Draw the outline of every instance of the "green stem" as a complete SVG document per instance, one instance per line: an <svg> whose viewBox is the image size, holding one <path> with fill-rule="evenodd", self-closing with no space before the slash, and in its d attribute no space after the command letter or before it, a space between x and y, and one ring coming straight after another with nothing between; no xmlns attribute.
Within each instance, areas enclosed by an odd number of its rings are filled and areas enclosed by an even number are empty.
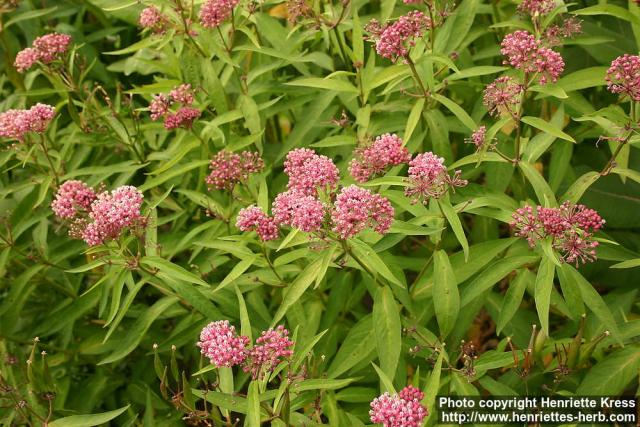
<svg viewBox="0 0 640 427"><path fill-rule="evenodd" d="M425 97L428 97L428 92L425 87L419 75L415 66L415 64L411 59L409 54L408 53L405 57L406 61L410 68L413 75L421 90Z"/></svg>

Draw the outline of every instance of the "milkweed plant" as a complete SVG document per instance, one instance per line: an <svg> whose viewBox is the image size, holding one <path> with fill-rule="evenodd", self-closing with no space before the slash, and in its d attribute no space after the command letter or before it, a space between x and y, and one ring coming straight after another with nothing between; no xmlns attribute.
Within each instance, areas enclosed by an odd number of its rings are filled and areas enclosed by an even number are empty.
<svg viewBox="0 0 640 427"><path fill-rule="evenodd" d="M437 396L619 396L637 393L640 366L638 276L640 265L640 111L640 9L637 1L487 0L203 0L103 0L71 1L1 0L0 5L0 357L0 425L41 425L356 426L415 427L438 423Z"/></svg>

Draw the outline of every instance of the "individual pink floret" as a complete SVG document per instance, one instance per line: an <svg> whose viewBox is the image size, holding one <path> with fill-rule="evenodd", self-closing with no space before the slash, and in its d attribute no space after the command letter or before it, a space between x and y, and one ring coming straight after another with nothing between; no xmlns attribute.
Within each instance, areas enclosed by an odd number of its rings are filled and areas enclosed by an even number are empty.
<svg viewBox="0 0 640 427"><path fill-rule="evenodd" d="M211 322L201 331L200 340L196 345L201 349L201 353L211 361L209 362L217 367L232 367L244 363L248 355L249 351L248 346L250 342L249 338L245 336L239 336L236 332L235 326L231 325L228 320L219 320L221 321Z"/></svg>

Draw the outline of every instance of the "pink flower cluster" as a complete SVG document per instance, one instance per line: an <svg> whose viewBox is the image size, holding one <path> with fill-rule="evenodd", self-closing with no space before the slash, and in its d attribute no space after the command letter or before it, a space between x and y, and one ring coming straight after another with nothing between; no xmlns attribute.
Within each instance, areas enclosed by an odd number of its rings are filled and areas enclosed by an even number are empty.
<svg viewBox="0 0 640 427"><path fill-rule="evenodd" d="M414 159L409 162L408 179L409 186L405 190L405 196L413 198L412 203L416 203L419 199L426 203L432 198L437 199L441 197L450 189L466 186L468 182L460 178L460 171L456 171L452 177L448 173L447 168L444 164L444 158L439 157L430 152L426 152L417 155Z"/></svg>
<svg viewBox="0 0 640 427"><path fill-rule="evenodd" d="M141 11L138 21L141 28L147 29L156 34L162 34L166 32L169 22L168 17L161 13L159 9L154 6L149 6Z"/></svg>
<svg viewBox="0 0 640 427"><path fill-rule="evenodd" d="M371 410L369 411L371 422L381 424L385 427L419 427L424 419L428 414L427 408L422 405L421 401L424 397L424 393L412 386L407 386L397 394L392 395L386 392L372 401L370 405Z"/></svg>
<svg viewBox="0 0 640 427"><path fill-rule="evenodd" d="M518 7L518 11L521 13L525 13L535 17L538 16L547 14L553 10L555 6L555 0L523 0Z"/></svg>
<svg viewBox="0 0 640 427"><path fill-rule="evenodd" d="M201 331L200 338L196 345L201 348L201 353L206 357L217 367L230 367L242 364L244 372L251 372L253 379L262 379L265 374L272 372L282 361L291 357L293 353L292 348L295 343L288 338L289 331L281 325L276 328L263 331L253 347L249 348L250 341L248 337L238 335L234 326L225 320L210 323Z"/></svg>
<svg viewBox="0 0 640 427"><path fill-rule="evenodd" d="M9 110L0 114L0 137L3 137L23 141L25 137L29 132L42 133L45 131L55 116L55 108L49 105L39 103L26 110Z"/></svg>
<svg viewBox="0 0 640 427"><path fill-rule="evenodd" d="M598 245L597 241L593 240L593 234L603 227L605 222L596 211L583 205L577 205L567 201L557 208L547 208L539 206L534 210L531 206L527 205L516 210L512 215L513 220L511 225L515 230L515 235L526 239L531 247L535 247L537 242L548 237L552 238L552 245L561 255L562 260L569 263L576 264L596 261L596 253L595 249Z"/></svg>
<svg viewBox="0 0 640 427"><path fill-rule="evenodd" d="M409 151L403 146L403 140L394 134L386 134L378 136L372 144L366 147L360 147L355 150L355 157L351 162L349 166L349 171L356 181L363 183L368 181L372 177L383 174L388 167L398 165L409 162L411 158Z"/></svg>
<svg viewBox="0 0 640 427"><path fill-rule="evenodd" d="M22 73L32 67L38 61L44 64L48 64L61 57L68 49L71 40L71 36L64 34L52 33L36 38L33 43L32 47L24 49L17 54L15 60L14 65L18 71Z"/></svg>
<svg viewBox="0 0 640 427"><path fill-rule="evenodd" d="M207 0L200 9L200 20L202 25L207 28L214 28L219 26L231 16L233 10L238 4L240 0Z"/></svg>
<svg viewBox="0 0 640 427"><path fill-rule="evenodd" d="M487 132L486 126L482 125L472 133L471 137L465 140L465 142L470 143L475 145L477 150L480 150L485 145L486 139L486 130Z"/></svg>
<svg viewBox="0 0 640 427"><path fill-rule="evenodd" d="M520 30L509 34L503 39L501 46L501 52L506 58L504 63L509 64L515 68L529 74L536 74L539 78L539 83L543 85L550 81L555 82L564 70L564 62L560 54L548 48L542 46L540 41L535 38L535 36L525 31Z"/></svg>
<svg viewBox="0 0 640 427"><path fill-rule="evenodd" d="M242 231L256 231L262 241L267 241L277 239L279 231L278 227L273 218L268 216L262 209L253 205L246 208L241 209L237 217L236 226Z"/></svg>
<svg viewBox="0 0 640 427"><path fill-rule="evenodd" d="M406 58L409 53L409 50L424 33L433 26L429 17L419 11L414 10L403 16L399 17L397 21L388 23L383 26L374 19L367 26L366 30L371 34L370 39L375 42L376 50L379 55L395 62L400 58Z"/></svg>
<svg viewBox="0 0 640 427"><path fill-rule="evenodd" d="M338 169L331 159L323 155L318 155L314 150L303 148L299 148L289 152L284 163L284 171L289 177L288 188L307 195L317 196L319 189L329 191L335 189L339 178L339 173Z"/></svg>
<svg viewBox="0 0 640 427"><path fill-rule="evenodd" d="M339 234L342 239L347 239L356 235L366 228L373 228L378 234L385 234L390 227L394 216L394 210L389 200L379 194L375 194L366 189L351 184L351 186L343 188L337 196L331 215L333 226L333 231Z"/></svg>
<svg viewBox="0 0 640 427"><path fill-rule="evenodd" d="M285 225L293 227L305 232L313 232L318 231L322 227L325 215L325 207L323 203L313 196L302 193L296 190L289 190L279 194L275 199L272 207L275 223L279 225Z"/></svg>
<svg viewBox="0 0 640 427"><path fill-rule="evenodd" d="M516 109L520 102L521 95L524 88L511 77L507 76L503 76L498 78L486 87L483 94L483 102L491 115L495 115L502 114L516 116Z"/></svg>
<svg viewBox="0 0 640 427"><path fill-rule="evenodd" d="M246 359L249 351L247 347L250 343L250 339L245 336L239 336L236 332L235 326L231 325L228 320L219 320L221 321L211 322L201 331L200 340L196 345L201 348L201 353L211 361L209 362L217 367L232 367L243 363Z"/></svg>
<svg viewBox="0 0 640 427"><path fill-rule="evenodd" d="M88 245L93 246L102 244L106 241L118 238L124 229L145 225L145 220L141 215L140 210L143 199L142 193L132 186L121 186L110 192L105 191L98 194L90 187L80 181L73 180L63 183L58 190L51 206L55 214L60 218L73 220L70 235L84 240Z"/></svg>
<svg viewBox="0 0 640 427"><path fill-rule="evenodd" d="M171 130L179 128L191 128L193 122L199 118L201 114L200 110L190 106L194 101L194 94L190 84L183 84L174 88L168 95L162 94L154 96L149 106L151 117L154 121L164 118L164 126L167 130ZM169 110L176 104L180 105L176 112Z"/></svg>
<svg viewBox="0 0 640 427"><path fill-rule="evenodd" d="M612 63L606 74L606 79L608 90L614 93L625 95L635 101L640 101L640 56L625 54L616 58Z"/></svg>
<svg viewBox="0 0 640 427"><path fill-rule="evenodd" d="M264 161L257 152L243 151L240 154L222 150L210 161L210 167L211 172L206 178L206 182L210 188L232 190L236 184L246 181L251 174L260 172L264 166Z"/></svg>

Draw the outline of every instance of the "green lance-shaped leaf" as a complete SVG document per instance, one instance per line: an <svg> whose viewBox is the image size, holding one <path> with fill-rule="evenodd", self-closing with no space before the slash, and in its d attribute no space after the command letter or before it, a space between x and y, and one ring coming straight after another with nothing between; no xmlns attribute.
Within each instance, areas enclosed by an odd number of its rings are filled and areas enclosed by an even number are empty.
<svg viewBox="0 0 640 427"><path fill-rule="evenodd" d="M434 253L434 277L433 300L436 317L442 337L447 336L453 328L457 319L460 307L460 298L456 279L448 257L445 251L439 250Z"/></svg>
<svg viewBox="0 0 640 427"><path fill-rule="evenodd" d="M538 270L535 283L535 299L536 307L539 317L541 323L542 329L547 336L549 335L549 309L551 297L551 293L553 286L553 281L555 270L554 264L548 257L544 256L541 261Z"/></svg>
<svg viewBox="0 0 640 427"><path fill-rule="evenodd" d="M457 214L449 201L445 199L441 199L443 200L438 200L438 204L443 214L449 223L456 237L462 246L465 257L465 261L469 260L468 259L469 253L469 247L467 239L463 229L462 224Z"/></svg>
<svg viewBox="0 0 640 427"><path fill-rule="evenodd" d="M523 174L532 186L540 203L545 206L549 205L553 206L557 205L554 193L542 175L528 162L520 161L519 166Z"/></svg>
<svg viewBox="0 0 640 427"><path fill-rule="evenodd" d="M327 372L327 378L335 378L348 370L367 357L375 351L375 342L372 316L368 315L364 317L354 326L350 330L333 360Z"/></svg>
<svg viewBox="0 0 640 427"><path fill-rule="evenodd" d="M126 406L112 411L97 414L81 415L77 415L61 418L48 423L48 427L86 427L95 426L107 423L124 413L131 405Z"/></svg>
<svg viewBox="0 0 640 427"><path fill-rule="evenodd" d="M538 117L526 116L522 118L522 122L526 123L533 127L542 131L558 138L563 139L575 143L575 139L554 125Z"/></svg>
<svg viewBox="0 0 640 427"><path fill-rule="evenodd" d="M395 300L391 289L387 286L380 287L374 300L373 311L373 322L376 339L377 351L381 369L390 379L394 378L401 351L401 322L399 308Z"/></svg>
<svg viewBox="0 0 640 427"><path fill-rule="evenodd" d="M247 427L260 427L260 402L259 381L252 381L249 386L249 390L247 398L248 407L247 416L244 425Z"/></svg>
<svg viewBox="0 0 640 427"><path fill-rule="evenodd" d="M514 280L510 282L509 287L504 297L497 322L496 332L499 334L516 313L522 301L523 296L528 284L533 280L533 274L527 269L521 269Z"/></svg>

